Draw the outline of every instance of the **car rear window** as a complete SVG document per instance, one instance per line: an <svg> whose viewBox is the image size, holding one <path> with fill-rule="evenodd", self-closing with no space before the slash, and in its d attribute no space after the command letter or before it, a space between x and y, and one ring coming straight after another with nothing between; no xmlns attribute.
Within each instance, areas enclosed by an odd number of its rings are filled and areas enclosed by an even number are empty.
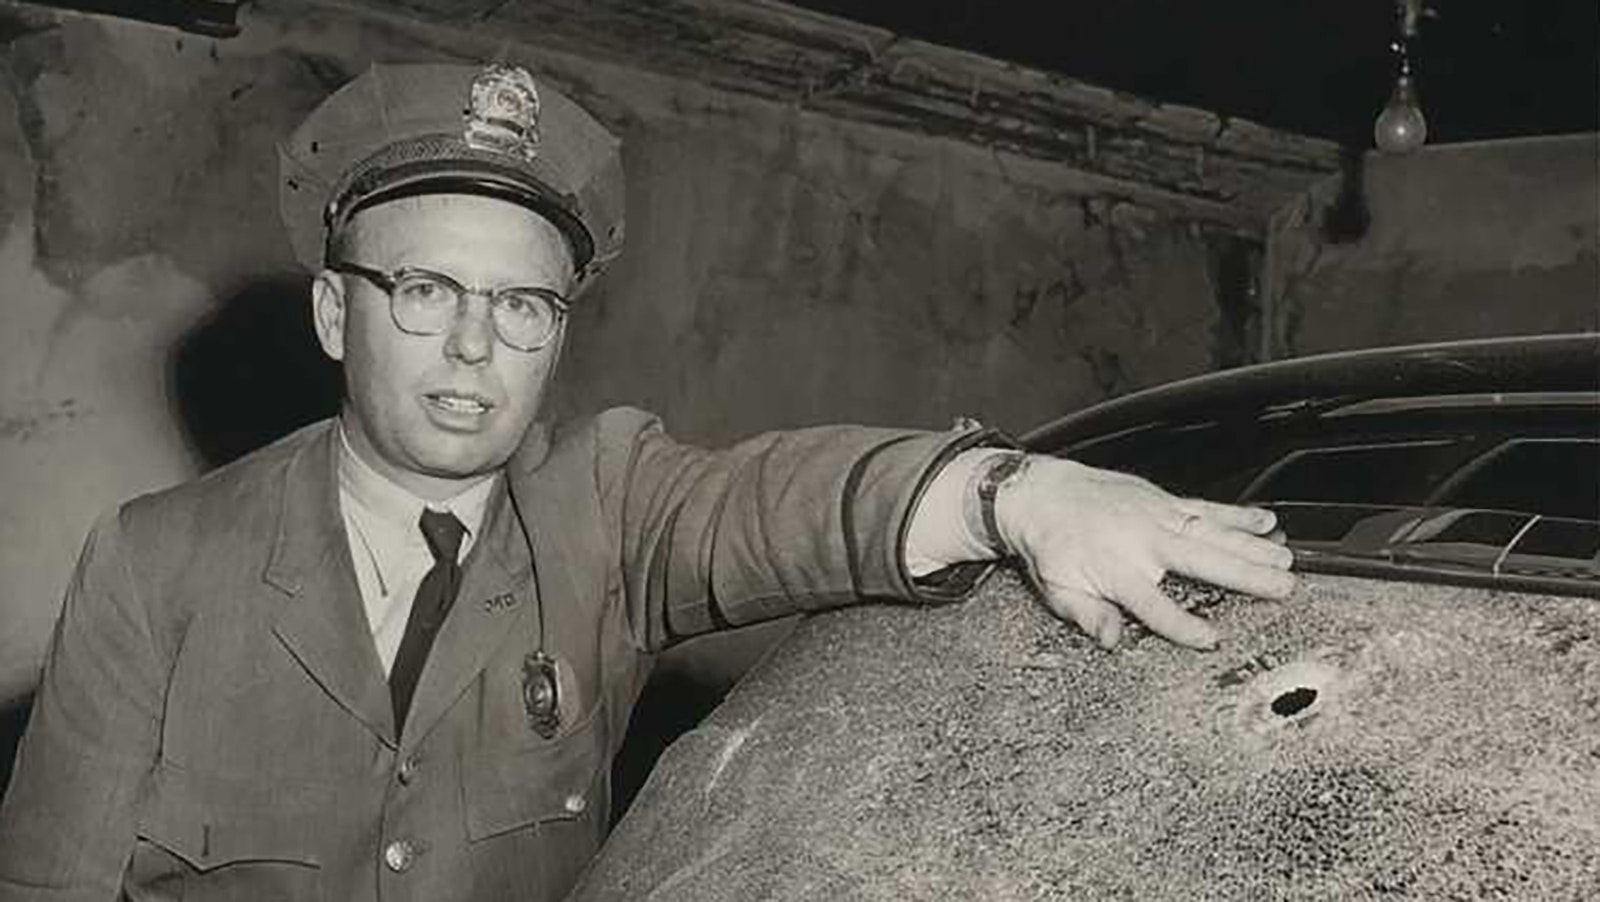
<svg viewBox="0 0 1600 902"><path fill-rule="evenodd" d="M1515 511L1545 516L1600 521L1600 438L1527 438L1507 441L1479 454L1463 440L1446 439L1347 445L1294 451L1263 471L1245 492L1241 500L1258 503L1287 501L1339 504L1423 505Z"/></svg>
<svg viewBox="0 0 1600 902"><path fill-rule="evenodd" d="M1295 451L1264 471L1245 492L1241 500L1253 502L1289 501L1358 504L1424 504L1434 488L1450 473L1460 455L1456 440L1440 439L1395 443L1348 445Z"/></svg>
<svg viewBox="0 0 1600 902"><path fill-rule="evenodd" d="M1452 506L1512 510L1549 516L1600 521L1600 439L1524 439L1508 442L1468 467L1443 487L1432 503Z"/></svg>

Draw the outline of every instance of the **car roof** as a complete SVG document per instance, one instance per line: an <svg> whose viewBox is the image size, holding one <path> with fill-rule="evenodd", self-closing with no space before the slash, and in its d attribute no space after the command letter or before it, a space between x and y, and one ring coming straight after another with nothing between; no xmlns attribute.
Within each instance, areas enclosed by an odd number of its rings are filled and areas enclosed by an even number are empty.
<svg viewBox="0 0 1600 902"><path fill-rule="evenodd" d="M1271 508L1277 512L1302 569L1416 581L1451 582L1600 596L1600 333L1446 343L1335 354L1256 366L1190 379L1120 398L1047 424L1023 438L1030 449L1142 475L1178 493Z"/></svg>
<svg viewBox="0 0 1600 902"><path fill-rule="evenodd" d="M1425 398L1512 393L1529 396L1600 391L1600 332L1484 339L1345 351L1247 366L1177 381L1102 402L1038 427L1021 437L1027 447L1052 453L1086 439L1159 423L1175 424L1310 409L1329 410L1379 398Z"/></svg>

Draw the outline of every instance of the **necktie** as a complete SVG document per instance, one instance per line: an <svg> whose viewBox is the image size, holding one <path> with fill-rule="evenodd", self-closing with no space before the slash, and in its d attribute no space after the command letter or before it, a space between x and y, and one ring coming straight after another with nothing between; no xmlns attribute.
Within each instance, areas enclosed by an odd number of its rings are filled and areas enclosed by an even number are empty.
<svg viewBox="0 0 1600 902"><path fill-rule="evenodd" d="M418 524L435 562L419 584L408 618L405 630L390 671L389 679L397 734L401 731L415 689L434 638L445 619L459 587L460 569L457 559L466 528L453 514L424 509Z"/></svg>

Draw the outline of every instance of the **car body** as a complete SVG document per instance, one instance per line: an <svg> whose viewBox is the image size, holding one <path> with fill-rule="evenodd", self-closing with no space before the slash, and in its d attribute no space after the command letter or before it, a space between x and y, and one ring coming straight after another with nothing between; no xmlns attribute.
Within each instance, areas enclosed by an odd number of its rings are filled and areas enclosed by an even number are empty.
<svg viewBox="0 0 1600 902"><path fill-rule="evenodd" d="M1140 474L1179 493L1271 507L1280 514L1302 570L1600 595L1600 335L1578 334L1450 343L1326 355L1203 376L1111 401L1039 428L1023 439L1032 449Z"/></svg>
<svg viewBox="0 0 1600 902"><path fill-rule="evenodd" d="M1046 425L1024 437L1033 450L1132 470L1185 493L1267 505L1280 513L1304 579L1288 602L1264 602L1177 580L1167 588L1218 624L1226 638L1218 652L1196 654L1138 632L1109 654L1029 601L1033 591L1015 571L998 571L968 603L931 610L869 605L810 618L746 677L715 713L671 746L572 898L576 900L1205 899L1600 898L1600 605L1596 596L1600 336L1578 335L1436 345L1310 358L1215 374L1115 400Z"/></svg>

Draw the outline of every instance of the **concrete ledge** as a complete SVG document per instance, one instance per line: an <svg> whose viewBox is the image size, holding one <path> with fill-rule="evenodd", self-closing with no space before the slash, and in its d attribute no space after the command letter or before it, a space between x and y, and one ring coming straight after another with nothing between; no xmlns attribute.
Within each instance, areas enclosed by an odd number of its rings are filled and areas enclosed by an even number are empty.
<svg viewBox="0 0 1600 902"><path fill-rule="evenodd" d="M460 27L505 39L594 57L837 116L1062 163L1126 187L1118 193L1162 207L1189 204L1192 217L1235 225L1256 224L1314 180L1337 169L1337 145L1188 107L1165 105L1046 72L898 36L885 30L765 0L337 0L334 5Z"/></svg>

